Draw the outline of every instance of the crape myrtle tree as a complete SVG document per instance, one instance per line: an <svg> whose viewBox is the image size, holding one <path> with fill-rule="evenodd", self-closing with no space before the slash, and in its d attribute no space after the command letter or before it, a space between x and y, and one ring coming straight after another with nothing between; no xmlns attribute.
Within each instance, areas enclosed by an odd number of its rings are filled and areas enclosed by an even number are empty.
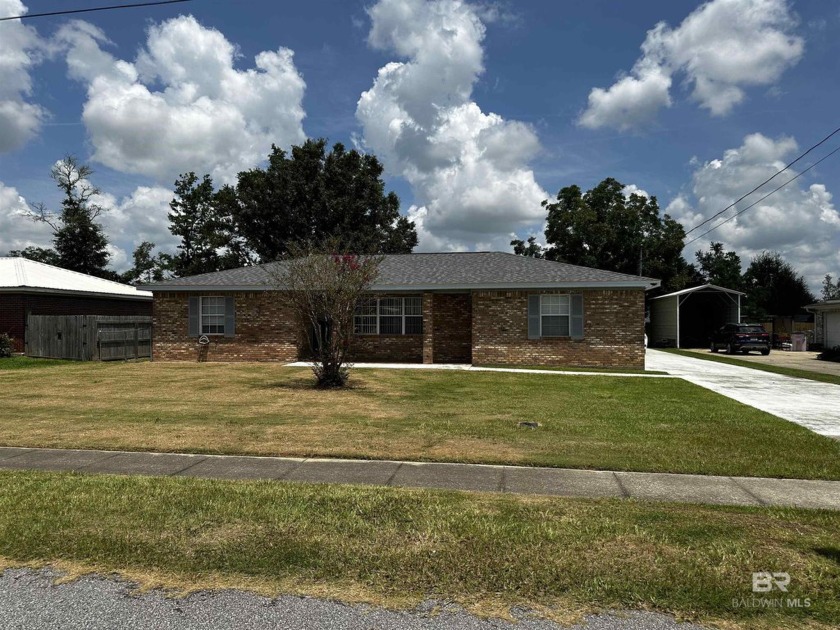
<svg viewBox="0 0 840 630"><path fill-rule="evenodd" d="M106 268L110 258L107 248L108 242L103 230L96 220L104 210L93 201L102 192L90 183L89 178L93 172L91 168L78 162L76 157L68 155L53 166L50 175L64 195L61 203L62 209L60 213L49 212L43 203L35 206L28 216L36 221L47 223L53 229L53 250L56 257L51 257L50 250L38 249L37 253L43 261L51 259L62 268L109 279L118 279L118 275ZM26 249L22 254L26 257Z"/></svg>
<svg viewBox="0 0 840 630"><path fill-rule="evenodd" d="M634 193L625 196L623 184L612 178L608 178L584 193L576 184L560 189L554 202L544 201L543 205L548 212L545 234L548 247L544 253L547 259L634 275L641 275L660 279L664 290L670 291L682 289L696 281L696 271L682 257L685 235L684 227L668 215L660 216L657 199Z"/></svg>
<svg viewBox="0 0 840 630"><path fill-rule="evenodd" d="M288 243L288 253L278 271L273 272L275 284L292 312L301 340L311 353L317 386L323 388L340 388L346 384L349 376L347 358L354 335L354 319L356 306L375 281L382 260L382 256L348 254L336 239L331 239L318 246Z"/></svg>

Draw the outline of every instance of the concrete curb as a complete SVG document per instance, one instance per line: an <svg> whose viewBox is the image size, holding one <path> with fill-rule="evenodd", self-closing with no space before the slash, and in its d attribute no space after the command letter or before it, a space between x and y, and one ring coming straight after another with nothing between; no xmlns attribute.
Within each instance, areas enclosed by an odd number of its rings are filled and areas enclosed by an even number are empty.
<svg viewBox="0 0 840 630"><path fill-rule="evenodd" d="M621 498L638 500L745 506L781 506L817 509L840 510L840 481L784 479L606 471L469 464L394 461L242 456L0 447L0 470L37 470L108 474L177 476L200 478L250 480L260 479L289 482L334 483L413 488L441 489L590 498Z"/></svg>

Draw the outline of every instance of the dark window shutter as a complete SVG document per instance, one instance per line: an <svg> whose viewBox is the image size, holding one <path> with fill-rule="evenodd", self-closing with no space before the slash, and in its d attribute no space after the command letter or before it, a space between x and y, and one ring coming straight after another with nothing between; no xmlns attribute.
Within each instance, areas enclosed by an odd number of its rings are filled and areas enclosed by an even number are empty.
<svg viewBox="0 0 840 630"><path fill-rule="evenodd" d="M579 294L572 294L570 302L570 336L574 339L581 339L584 335L584 320L583 299L583 295Z"/></svg>
<svg viewBox="0 0 840 630"><path fill-rule="evenodd" d="M235 334L235 301L233 297L225 297L225 330L224 337L233 337Z"/></svg>
<svg viewBox="0 0 840 630"><path fill-rule="evenodd" d="M540 295L536 294L528 295L528 339L540 339Z"/></svg>
<svg viewBox="0 0 840 630"><path fill-rule="evenodd" d="M200 333L200 298L196 297L189 297L188 302L188 336L193 337L198 337Z"/></svg>

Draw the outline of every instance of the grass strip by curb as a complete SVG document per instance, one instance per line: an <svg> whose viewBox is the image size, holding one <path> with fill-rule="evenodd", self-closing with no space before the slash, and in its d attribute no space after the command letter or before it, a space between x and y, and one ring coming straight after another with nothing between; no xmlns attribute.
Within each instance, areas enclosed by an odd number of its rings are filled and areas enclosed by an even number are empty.
<svg viewBox="0 0 840 630"><path fill-rule="evenodd" d="M745 628L837 627L840 622L840 549L836 536L840 523L839 513L790 509L731 508L622 501L515 497L452 492L266 482L240 482L152 477L120 477L32 472L0 472L0 556L5 567L51 565L79 574L89 570L120 573L148 587L172 588L184 592L208 588L245 588L268 594L305 594L398 607L412 606L427 598L453 600L478 613L495 615L514 606L533 607L554 618L599 609L648 609L701 621L722 621ZM792 579L785 598L810 600L810 607L745 607L736 602L752 600L752 571L787 571Z"/></svg>

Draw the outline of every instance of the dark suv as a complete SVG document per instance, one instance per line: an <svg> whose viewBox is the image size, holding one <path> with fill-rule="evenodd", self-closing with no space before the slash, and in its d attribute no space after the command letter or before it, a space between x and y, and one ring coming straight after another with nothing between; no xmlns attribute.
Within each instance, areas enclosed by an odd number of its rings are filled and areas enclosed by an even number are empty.
<svg viewBox="0 0 840 630"><path fill-rule="evenodd" d="M770 336L761 325L749 324L737 324L731 323L723 326L711 336L710 352L716 353L721 349L725 349L729 355L739 351L746 354L752 350L760 351L762 355L769 355L771 346Z"/></svg>

